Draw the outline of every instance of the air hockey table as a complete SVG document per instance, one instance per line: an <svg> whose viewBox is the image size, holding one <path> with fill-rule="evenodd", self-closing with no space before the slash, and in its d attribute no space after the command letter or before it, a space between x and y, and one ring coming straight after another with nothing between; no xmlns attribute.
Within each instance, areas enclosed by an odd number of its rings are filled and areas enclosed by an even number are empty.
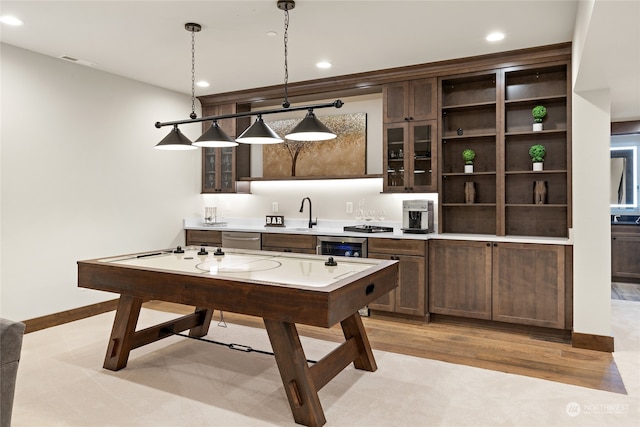
<svg viewBox="0 0 640 427"><path fill-rule="evenodd" d="M202 337L207 335L214 309L261 317L268 335L294 419L297 423L309 426L322 426L326 421L317 391L353 362L355 368L373 372L377 366L358 310L397 287L398 281L398 261L373 259L350 258L275 252L216 248L179 248L78 261L78 286L120 294L118 305L103 367L115 371L126 367L131 350L187 330L190 337ZM305 356L295 323L328 328L340 323L345 339L339 346L316 363L310 365ZM194 313L141 330L135 330L142 304L148 300L159 300L195 306Z"/></svg>

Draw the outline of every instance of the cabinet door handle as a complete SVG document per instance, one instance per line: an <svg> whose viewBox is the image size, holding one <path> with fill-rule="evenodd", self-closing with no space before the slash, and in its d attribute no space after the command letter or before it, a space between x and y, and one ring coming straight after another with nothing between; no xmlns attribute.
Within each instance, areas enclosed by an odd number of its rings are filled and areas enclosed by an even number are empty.
<svg viewBox="0 0 640 427"><path fill-rule="evenodd" d="M492 245L490 243L486 243L486 246L489 247Z"/></svg>
<svg viewBox="0 0 640 427"><path fill-rule="evenodd" d="M499 245L496 243L494 243L493 246L496 247Z"/></svg>

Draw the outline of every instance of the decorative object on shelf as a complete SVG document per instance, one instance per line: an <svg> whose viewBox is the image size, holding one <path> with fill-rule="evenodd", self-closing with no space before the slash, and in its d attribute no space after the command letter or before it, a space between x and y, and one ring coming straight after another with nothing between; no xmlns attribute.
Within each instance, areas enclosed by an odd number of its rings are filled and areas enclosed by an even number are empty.
<svg viewBox="0 0 640 427"><path fill-rule="evenodd" d="M543 129L543 125L542 123L543 119L546 115L547 111L545 107L541 105L540 105L533 107L532 111L533 119L534 117L533 131L542 131Z"/></svg>
<svg viewBox="0 0 640 427"><path fill-rule="evenodd" d="M185 29L191 32L192 74L192 111L190 115L190 119L167 122L156 122L155 127L159 129L164 126L173 126L173 130L154 148L168 150L182 150L195 149L199 147L226 147L235 146L237 142L249 144L273 144L280 143L285 140L268 128L262 119L262 115L286 112L307 110L307 116L285 136L289 139L297 141L322 141L336 138L336 134L334 133L315 117L314 110L329 107L341 108L343 103L340 99L330 103L302 106L290 108L288 97L288 37L289 11L295 8L295 0L277 0L278 9L283 10L285 17L284 44L284 101L281 109L267 110L256 112L246 112L198 118L195 112L195 32L201 31L201 25L194 23L185 23ZM223 132L217 122L223 119L230 119L257 116L256 121L237 137L235 141ZM212 126L194 143L181 133L177 125L203 122L212 120Z"/></svg>
<svg viewBox="0 0 640 427"><path fill-rule="evenodd" d="M465 173L473 173L473 162L475 158L476 154L475 153L472 149L465 149L462 154L462 157L465 163L464 170Z"/></svg>
<svg viewBox="0 0 640 427"><path fill-rule="evenodd" d="M265 227L285 227L285 223L284 216L278 215L267 215L266 218L265 223Z"/></svg>
<svg viewBox="0 0 640 427"><path fill-rule="evenodd" d="M457 134L458 136L462 136L463 134L463 130L462 128L458 128L457 130Z"/></svg>
<svg viewBox="0 0 640 427"><path fill-rule="evenodd" d="M465 196L465 203L467 204L471 204L475 203L476 192L475 187L475 182L465 182L464 188Z"/></svg>
<svg viewBox="0 0 640 427"><path fill-rule="evenodd" d="M533 204L546 204L547 196L547 186L546 181L535 181L533 188Z"/></svg>
<svg viewBox="0 0 640 427"><path fill-rule="evenodd" d="M533 164L533 171L542 171L543 167L544 157L546 153L546 150L544 146L540 144L535 144L530 147L529 154L531 156Z"/></svg>

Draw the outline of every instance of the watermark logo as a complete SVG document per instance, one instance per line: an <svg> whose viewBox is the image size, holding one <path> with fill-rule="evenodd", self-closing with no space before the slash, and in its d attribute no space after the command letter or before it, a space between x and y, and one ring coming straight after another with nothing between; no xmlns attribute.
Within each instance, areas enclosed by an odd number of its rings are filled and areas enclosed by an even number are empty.
<svg viewBox="0 0 640 427"><path fill-rule="evenodd" d="M576 402L569 402L565 409L567 414L571 417L575 417L581 414L623 414L628 412L629 406L628 404L612 403L594 403L580 404Z"/></svg>
<svg viewBox="0 0 640 427"><path fill-rule="evenodd" d="M567 414L572 417L575 417L579 415L581 411L581 405L575 402L571 402L567 404L566 409Z"/></svg>

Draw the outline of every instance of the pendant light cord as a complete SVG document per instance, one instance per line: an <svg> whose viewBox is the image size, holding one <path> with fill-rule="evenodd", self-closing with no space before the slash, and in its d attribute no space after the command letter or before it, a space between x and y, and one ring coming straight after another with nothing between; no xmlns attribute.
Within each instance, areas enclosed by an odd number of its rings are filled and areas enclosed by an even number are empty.
<svg viewBox="0 0 640 427"><path fill-rule="evenodd" d="M192 57L191 66L191 83L192 105L192 111L189 118L193 119L197 118L197 114L195 112L195 29L191 29L191 53Z"/></svg>
<svg viewBox="0 0 640 427"><path fill-rule="evenodd" d="M285 16L284 44L284 97L284 101L282 104L283 108L289 108L290 104L288 100L288 38L289 16L289 12L287 7L284 11Z"/></svg>

